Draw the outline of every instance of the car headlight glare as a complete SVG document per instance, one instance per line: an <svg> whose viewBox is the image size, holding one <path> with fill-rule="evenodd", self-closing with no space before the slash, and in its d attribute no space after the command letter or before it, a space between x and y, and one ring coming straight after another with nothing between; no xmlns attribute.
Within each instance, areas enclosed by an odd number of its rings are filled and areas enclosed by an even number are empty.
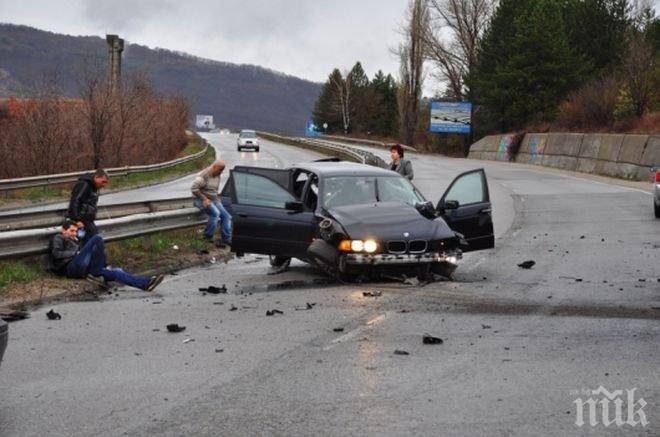
<svg viewBox="0 0 660 437"><path fill-rule="evenodd" d="M364 243L364 251L368 253L372 253L376 251L378 246L375 240L366 240Z"/></svg>
<svg viewBox="0 0 660 437"><path fill-rule="evenodd" d="M351 243L351 250L355 252L360 252L364 250L364 242L361 240L353 240Z"/></svg>

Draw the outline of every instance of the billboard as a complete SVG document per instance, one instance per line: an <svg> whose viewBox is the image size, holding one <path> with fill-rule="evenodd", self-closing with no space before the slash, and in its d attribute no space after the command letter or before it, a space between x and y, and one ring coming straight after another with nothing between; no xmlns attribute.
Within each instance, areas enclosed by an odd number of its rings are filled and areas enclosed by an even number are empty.
<svg viewBox="0 0 660 437"><path fill-rule="evenodd" d="M443 133L470 134L471 126L471 118L472 102L453 102L431 101L431 107L430 132Z"/></svg>
<svg viewBox="0 0 660 437"><path fill-rule="evenodd" d="M214 129L215 127L213 120L213 116L211 115L203 115L199 114L197 115L196 116L196 121L195 125L197 129Z"/></svg>

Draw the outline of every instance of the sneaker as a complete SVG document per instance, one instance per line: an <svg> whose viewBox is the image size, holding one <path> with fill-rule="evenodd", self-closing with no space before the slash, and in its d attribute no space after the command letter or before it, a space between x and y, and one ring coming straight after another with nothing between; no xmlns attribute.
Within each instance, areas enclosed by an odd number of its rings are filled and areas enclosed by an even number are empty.
<svg viewBox="0 0 660 437"><path fill-rule="evenodd" d="M85 279L89 282L93 284L101 287L105 289L109 288L109 286L106 282L104 277L102 276L97 276L90 274L88 274Z"/></svg>
<svg viewBox="0 0 660 437"><path fill-rule="evenodd" d="M154 291L155 288L163 281L164 277L164 275L160 274L151 277L147 286L146 291L150 291L148 292Z"/></svg>

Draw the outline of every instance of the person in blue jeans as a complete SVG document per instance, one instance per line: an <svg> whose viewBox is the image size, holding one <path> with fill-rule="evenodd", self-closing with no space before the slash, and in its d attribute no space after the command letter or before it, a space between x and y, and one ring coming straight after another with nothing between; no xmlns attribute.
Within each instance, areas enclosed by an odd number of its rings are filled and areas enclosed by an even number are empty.
<svg viewBox="0 0 660 437"><path fill-rule="evenodd" d="M219 220L221 224L221 235L222 241L219 246L231 245L231 216L224 207L221 202L218 194L221 174L225 168L225 164L223 160L218 160L197 175L191 187L191 192L195 198L194 205L208 214L208 221L204 231L204 239L209 242L213 243L213 239Z"/></svg>
<svg viewBox="0 0 660 437"><path fill-rule="evenodd" d="M147 291L152 291L163 281L163 274L150 277L134 275L127 272L120 268L106 267L105 246L103 238L99 235L94 235L81 247L77 238L78 228L77 224L66 220L60 232L53 237L50 248L50 267L53 272L71 278L85 278L99 284L104 281L114 281Z"/></svg>

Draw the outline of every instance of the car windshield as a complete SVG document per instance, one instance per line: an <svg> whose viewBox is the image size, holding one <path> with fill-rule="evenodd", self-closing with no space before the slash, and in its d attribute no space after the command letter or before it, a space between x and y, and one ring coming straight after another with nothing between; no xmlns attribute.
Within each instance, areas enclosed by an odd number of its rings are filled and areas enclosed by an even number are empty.
<svg viewBox="0 0 660 437"><path fill-rule="evenodd" d="M426 201L410 182L403 177L395 176L342 176L325 178L322 198L324 207L332 207L373 203L378 202L400 201L412 205Z"/></svg>
<svg viewBox="0 0 660 437"><path fill-rule="evenodd" d="M238 135L242 138L256 138L256 133L253 131L243 131Z"/></svg>

